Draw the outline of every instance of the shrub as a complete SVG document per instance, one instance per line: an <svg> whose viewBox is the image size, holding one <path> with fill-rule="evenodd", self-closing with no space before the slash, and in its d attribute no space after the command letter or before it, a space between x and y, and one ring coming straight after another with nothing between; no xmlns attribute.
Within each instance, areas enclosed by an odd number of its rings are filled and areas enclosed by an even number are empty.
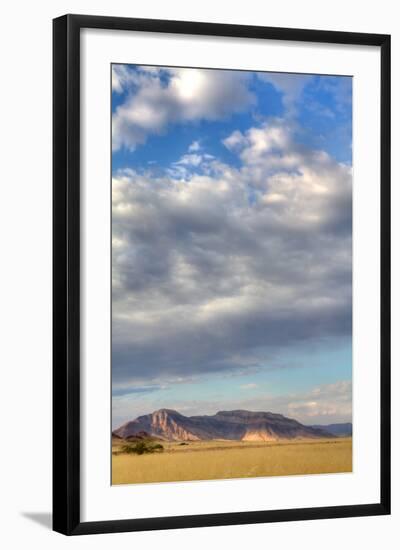
<svg viewBox="0 0 400 550"><path fill-rule="evenodd" d="M134 445L126 445L122 447L121 452L129 454L136 454L141 455L146 453L161 452L165 449L161 444L143 441L139 441Z"/></svg>

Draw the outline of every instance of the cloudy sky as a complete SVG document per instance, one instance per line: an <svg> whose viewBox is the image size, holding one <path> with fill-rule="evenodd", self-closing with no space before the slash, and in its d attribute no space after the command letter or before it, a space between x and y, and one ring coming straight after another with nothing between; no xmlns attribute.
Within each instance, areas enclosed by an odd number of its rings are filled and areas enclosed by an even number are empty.
<svg viewBox="0 0 400 550"><path fill-rule="evenodd" d="M219 410L238 408L279 412L309 424L351 421L352 323L352 80L347 77L112 65L112 360L113 426L164 406L188 414L213 414Z"/></svg>

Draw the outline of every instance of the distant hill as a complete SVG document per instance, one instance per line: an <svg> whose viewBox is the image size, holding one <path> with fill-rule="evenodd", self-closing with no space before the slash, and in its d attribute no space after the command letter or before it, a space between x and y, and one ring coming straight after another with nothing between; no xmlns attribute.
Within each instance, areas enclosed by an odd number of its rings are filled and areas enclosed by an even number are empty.
<svg viewBox="0 0 400 550"><path fill-rule="evenodd" d="M167 440L186 441L209 440L218 439L252 441L273 441L283 439L316 438L327 438L332 437L332 432L328 432L324 429L317 427L306 426L293 419L288 418L282 415L269 412L255 412L243 410L221 411L213 415L192 416L188 417L183 415L176 411L168 409L161 409L152 413L138 417L124 424L113 432L113 435L126 439L130 437L135 437L144 432L150 436Z"/></svg>
<svg viewBox="0 0 400 550"><path fill-rule="evenodd" d="M320 429L328 432L336 436L341 437L352 436L352 423L336 423L338 424L320 425L315 425L309 426L316 429Z"/></svg>

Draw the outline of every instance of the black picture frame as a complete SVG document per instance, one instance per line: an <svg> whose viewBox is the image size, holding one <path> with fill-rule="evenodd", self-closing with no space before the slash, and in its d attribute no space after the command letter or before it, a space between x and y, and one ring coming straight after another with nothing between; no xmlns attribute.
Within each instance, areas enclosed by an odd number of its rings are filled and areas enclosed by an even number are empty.
<svg viewBox="0 0 400 550"><path fill-rule="evenodd" d="M191 22L79 15L66 15L53 20L53 298L53 530L70 535L260 523L381 515L390 514L390 35L372 34ZM381 340L380 389L381 409L380 474L381 490L380 501L370 504L213 514L90 522L81 522L80 515L80 183L80 31L85 28L217 36L225 37L266 39L369 46L378 46L381 52L381 131L380 142L381 165L380 182L381 204L381 321Z"/></svg>

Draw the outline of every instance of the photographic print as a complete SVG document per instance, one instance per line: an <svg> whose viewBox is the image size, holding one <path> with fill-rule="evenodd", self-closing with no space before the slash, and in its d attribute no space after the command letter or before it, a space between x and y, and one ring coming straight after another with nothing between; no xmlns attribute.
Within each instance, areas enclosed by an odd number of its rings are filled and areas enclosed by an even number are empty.
<svg viewBox="0 0 400 550"><path fill-rule="evenodd" d="M112 168L112 450L112 485L352 472L352 77L342 76L115 64L111 65Z"/></svg>
<svg viewBox="0 0 400 550"><path fill-rule="evenodd" d="M68 535L78 535L389 515L391 508L390 251L391 35L350 32L70 14L53 19L53 530Z"/></svg>

